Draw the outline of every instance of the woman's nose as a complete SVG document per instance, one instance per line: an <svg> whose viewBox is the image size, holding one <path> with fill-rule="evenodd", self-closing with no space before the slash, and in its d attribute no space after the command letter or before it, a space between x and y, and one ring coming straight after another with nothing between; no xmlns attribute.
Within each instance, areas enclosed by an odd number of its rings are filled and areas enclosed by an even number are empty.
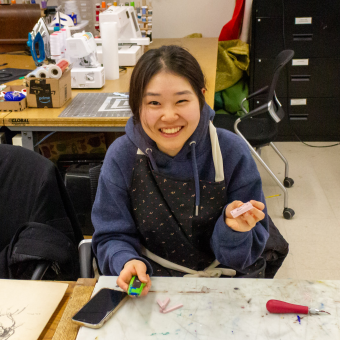
<svg viewBox="0 0 340 340"><path fill-rule="evenodd" d="M171 107L167 107L169 108L165 108L163 112L162 119L161 117L162 121L170 122L175 121L179 118L177 117L179 117L177 112L175 108Z"/></svg>

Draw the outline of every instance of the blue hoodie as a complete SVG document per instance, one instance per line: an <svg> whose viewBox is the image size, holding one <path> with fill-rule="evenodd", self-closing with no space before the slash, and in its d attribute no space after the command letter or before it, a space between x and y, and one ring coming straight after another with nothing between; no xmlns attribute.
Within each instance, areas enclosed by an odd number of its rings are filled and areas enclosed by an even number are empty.
<svg viewBox="0 0 340 340"><path fill-rule="evenodd" d="M95 230L92 241L92 245L101 270L104 275L119 275L126 262L133 259L141 260L146 264L148 274L152 275L152 267L141 255L139 238L133 218L129 193L135 164L137 148L147 155L146 149L151 147L153 159L157 166L159 172L166 176L183 179L194 178L194 173L191 158L191 149L189 145L191 141L196 141L196 160L199 179L214 182L215 178L215 170L213 162L209 130L209 121L213 119L215 113L206 103L201 112L200 121L195 131L175 157L170 156L158 150L155 142L147 136L140 123L134 124L131 117L128 121L126 127L126 134L114 141L108 149L100 175L97 193L92 212L92 220ZM236 200L246 202L250 200L256 200L265 203L260 175L246 143L238 136L233 133L223 129L217 129L218 138L222 154L227 198L226 206ZM257 223L253 229L247 232L237 232L228 227L225 222L225 208L217 221L210 241L212 249L217 259L223 266L237 270L246 268L257 260L263 251L269 235L267 212L265 207L265 219Z"/></svg>

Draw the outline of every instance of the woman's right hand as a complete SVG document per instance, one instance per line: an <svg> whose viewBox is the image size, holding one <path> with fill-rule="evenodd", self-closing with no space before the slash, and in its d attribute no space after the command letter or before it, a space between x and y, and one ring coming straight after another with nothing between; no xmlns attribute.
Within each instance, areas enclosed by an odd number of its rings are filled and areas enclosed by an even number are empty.
<svg viewBox="0 0 340 340"><path fill-rule="evenodd" d="M143 289L141 296L145 296L148 292L152 285L151 280L148 274L146 274L147 268L144 262L137 260L133 260L126 262L117 280L117 283L120 288L127 292L131 278L134 276L138 276L139 280L143 283L146 283L146 285Z"/></svg>

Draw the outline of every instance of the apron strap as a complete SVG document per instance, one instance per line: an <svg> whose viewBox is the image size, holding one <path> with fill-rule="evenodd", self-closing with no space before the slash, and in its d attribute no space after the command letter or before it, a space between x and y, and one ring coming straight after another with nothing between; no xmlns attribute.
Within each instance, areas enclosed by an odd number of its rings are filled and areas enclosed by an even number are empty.
<svg viewBox="0 0 340 340"><path fill-rule="evenodd" d="M183 276L186 277L220 277L221 275L230 276L236 276L236 271L232 269L224 268L215 268L221 263L215 259L213 263L202 271L196 271L174 263L164 259L156 255L145 248L145 247L141 246L141 251L143 255L149 258L155 262L166 268L186 273L189 273Z"/></svg>
<svg viewBox="0 0 340 340"><path fill-rule="evenodd" d="M210 120L209 126L209 130L211 142L212 150L212 154L215 170L215 182L219 182L224 180L224 176L223 161L222 155L219 143L216 129L212 122Z"/></svg>

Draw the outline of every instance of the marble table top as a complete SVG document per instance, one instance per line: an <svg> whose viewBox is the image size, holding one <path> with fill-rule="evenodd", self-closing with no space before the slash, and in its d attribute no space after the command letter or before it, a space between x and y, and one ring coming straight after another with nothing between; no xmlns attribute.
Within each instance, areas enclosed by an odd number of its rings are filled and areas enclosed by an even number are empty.
<svg viewBox="0 0 340 340"><path fill-rule="evenodd" d="M100 329L95 330L81 327L76 340L142 340L146 339L155 340L186 340L199 339L204 340L247 339L251 340L278 339L282 340L307 339L323 340L327 339L340 340L340 320L338 316L340 305L340 281L314 281L267 279L185 278L173 278L153 277L152 282L152 288L146 297L129 299L125 305ZM296 314L270 314L266 309L266 302L270 299L275 299L328 311L332 315L300 315L299 321ZM169 307L179 304L184 304L182 308L167 314L160 314L156 299L165 300L166 296L170 298ZM117 289L116 282L117 277L106 277L102 276L95 287L94 294L103 287Z"/></svg>

